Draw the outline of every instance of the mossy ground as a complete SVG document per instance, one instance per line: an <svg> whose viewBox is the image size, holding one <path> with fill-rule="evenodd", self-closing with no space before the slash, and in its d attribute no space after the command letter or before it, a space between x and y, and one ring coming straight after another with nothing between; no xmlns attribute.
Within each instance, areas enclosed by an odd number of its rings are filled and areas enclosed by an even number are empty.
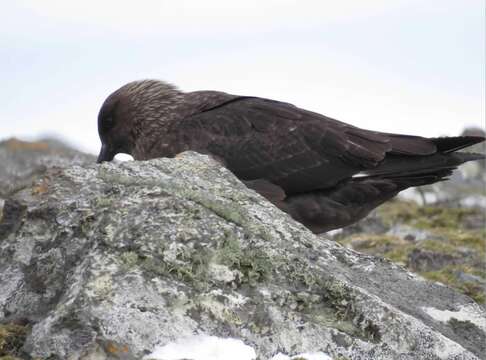
<svg viewBox="0 0 486 360"><path fill-rule="evenodd" d="M14 324L0 324L0 360L16 360L20 358L16 357L21 354L21 349L24 343L28 330L27 326L23 326Z"/></svg>
<svg viewBox="0 0 486 360"><path fill-rule="evenodd" d="M425 278L443 283L456 289L470 296L479 303L485 303L486 299L484 285L486 281L486 230L484 226L471 227L467 225L470 218L485 215L478 209L449 208L442 206L420 206L415 203L401 200L396 200L385 204L377 210L377 215L389 229L397 225L405 225L418 230L426 231L428 235L423 241L409 240L385 233L381 234L368 234L358 233L343 237L336 237L337 241L344 245L365 253L382 256L405 266L414 271L410 260L412 252L425 251L433 256L454 259L450 262L444 261L444 265L437 269L426 271L416 271ZM462 275L471 275L466 281Z"/></svg>
<svg viewBox="0 0 486 360"><path fill-rule="evenodd" d="M378 210L384 221L391 225L399 223L405 223L422 229L451 228L461 228L465 219L469 216L476 214L480 210L476 209L452 208L441 206L421 206L412 201L395 200L384 204Z"/></svg>

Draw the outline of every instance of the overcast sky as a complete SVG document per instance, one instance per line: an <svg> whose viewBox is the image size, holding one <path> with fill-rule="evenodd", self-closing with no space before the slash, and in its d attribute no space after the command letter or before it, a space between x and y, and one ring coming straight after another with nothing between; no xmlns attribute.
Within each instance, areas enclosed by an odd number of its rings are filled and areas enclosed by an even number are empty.
<svg viewBox="0 0 486 360"><path fill-rule="evenodd" d="M459 134L465 126L484 126L485 110L485 13L483 0L250 0L238 1L220 0L96 1L16 0L3 2L0 20L0 138L11 137L30 138L41 135L55 135L86 151L96 153L99 148L96 121L98 109L106 96L126 82L144 78L164 79L187 91L207 89L279 99L369 129L432 136Z"/></svg>

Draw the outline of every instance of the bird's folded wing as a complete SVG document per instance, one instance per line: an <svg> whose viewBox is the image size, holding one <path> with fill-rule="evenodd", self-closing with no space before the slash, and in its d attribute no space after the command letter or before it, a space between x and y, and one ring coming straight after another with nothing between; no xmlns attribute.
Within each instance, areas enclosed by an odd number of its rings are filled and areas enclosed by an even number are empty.
<svg viewBox="0 0 486 360"><path fill-rule="evenodd" d="M298 193L331 187L342 181L364 170L375 168L384 160L386 153L394 150L399 153L409 152L414 155L427 155L436 151L435 145L426 139L418 137L403 137L360 129L316 113L304 110L287 103L252 97L242 97L216 92L198 92L192 101L191 107L196 111L174 124L167 135L177 138L178 142L189 144L192 150L213 154L224 159L227 167L239 177L246 180L265 179L283 188L286 193Z"/></svg>

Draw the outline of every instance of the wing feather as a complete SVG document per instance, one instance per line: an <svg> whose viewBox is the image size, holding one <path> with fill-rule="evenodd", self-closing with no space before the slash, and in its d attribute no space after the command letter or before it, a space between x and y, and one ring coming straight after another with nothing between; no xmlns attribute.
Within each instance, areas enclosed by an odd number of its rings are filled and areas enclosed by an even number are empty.
<svg viewBox="0 0 486 360"><path fill-rule="evenodd" d="M177 142L186 144L189 149L213 154L224 159L226 166L240 178L246 180L264 179L283 188L287 194L298 193L331 187L360 172L377 167L385 158L387 152L427 154L435 150L435 145L426 139L417 137L403 137L360 129L331 118L312 112L304 110L290 104L266 99L251 97L242 97L216 92L197 92L197 96L189 97L190 101L197 102L196 111L177 122L171 132L173 136L179 137ZM407 148L407 139L412 141L412 149ZM202 99L207 102L207 106L200 103Z"/></svg>

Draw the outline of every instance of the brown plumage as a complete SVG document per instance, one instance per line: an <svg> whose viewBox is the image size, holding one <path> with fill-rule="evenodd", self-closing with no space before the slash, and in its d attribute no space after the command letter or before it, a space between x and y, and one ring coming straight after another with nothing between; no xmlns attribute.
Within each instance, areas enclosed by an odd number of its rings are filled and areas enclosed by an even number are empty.
<svg viewBox="0 0 486 360"><path fill-rule="evenodd" d="M130 83L117 90L105 100L98 117L98 131L103 145L97 162L110 161L118 153L131 154L136 161L160 157L172 157L181 152L191 150L214 156L246 184L315 232L319 233L351 224L366 216L370 211L408 187L428 184L443 180L459 165L466 161L482 159L483 155L455 152L463 148L484 141L483 137L468 136L444 138L430 138L377 132L361 129L325 116L299 108L287 103L255 97L234 95L213 91L181 92L171 85L157 80L145 80Z"/></svg>

